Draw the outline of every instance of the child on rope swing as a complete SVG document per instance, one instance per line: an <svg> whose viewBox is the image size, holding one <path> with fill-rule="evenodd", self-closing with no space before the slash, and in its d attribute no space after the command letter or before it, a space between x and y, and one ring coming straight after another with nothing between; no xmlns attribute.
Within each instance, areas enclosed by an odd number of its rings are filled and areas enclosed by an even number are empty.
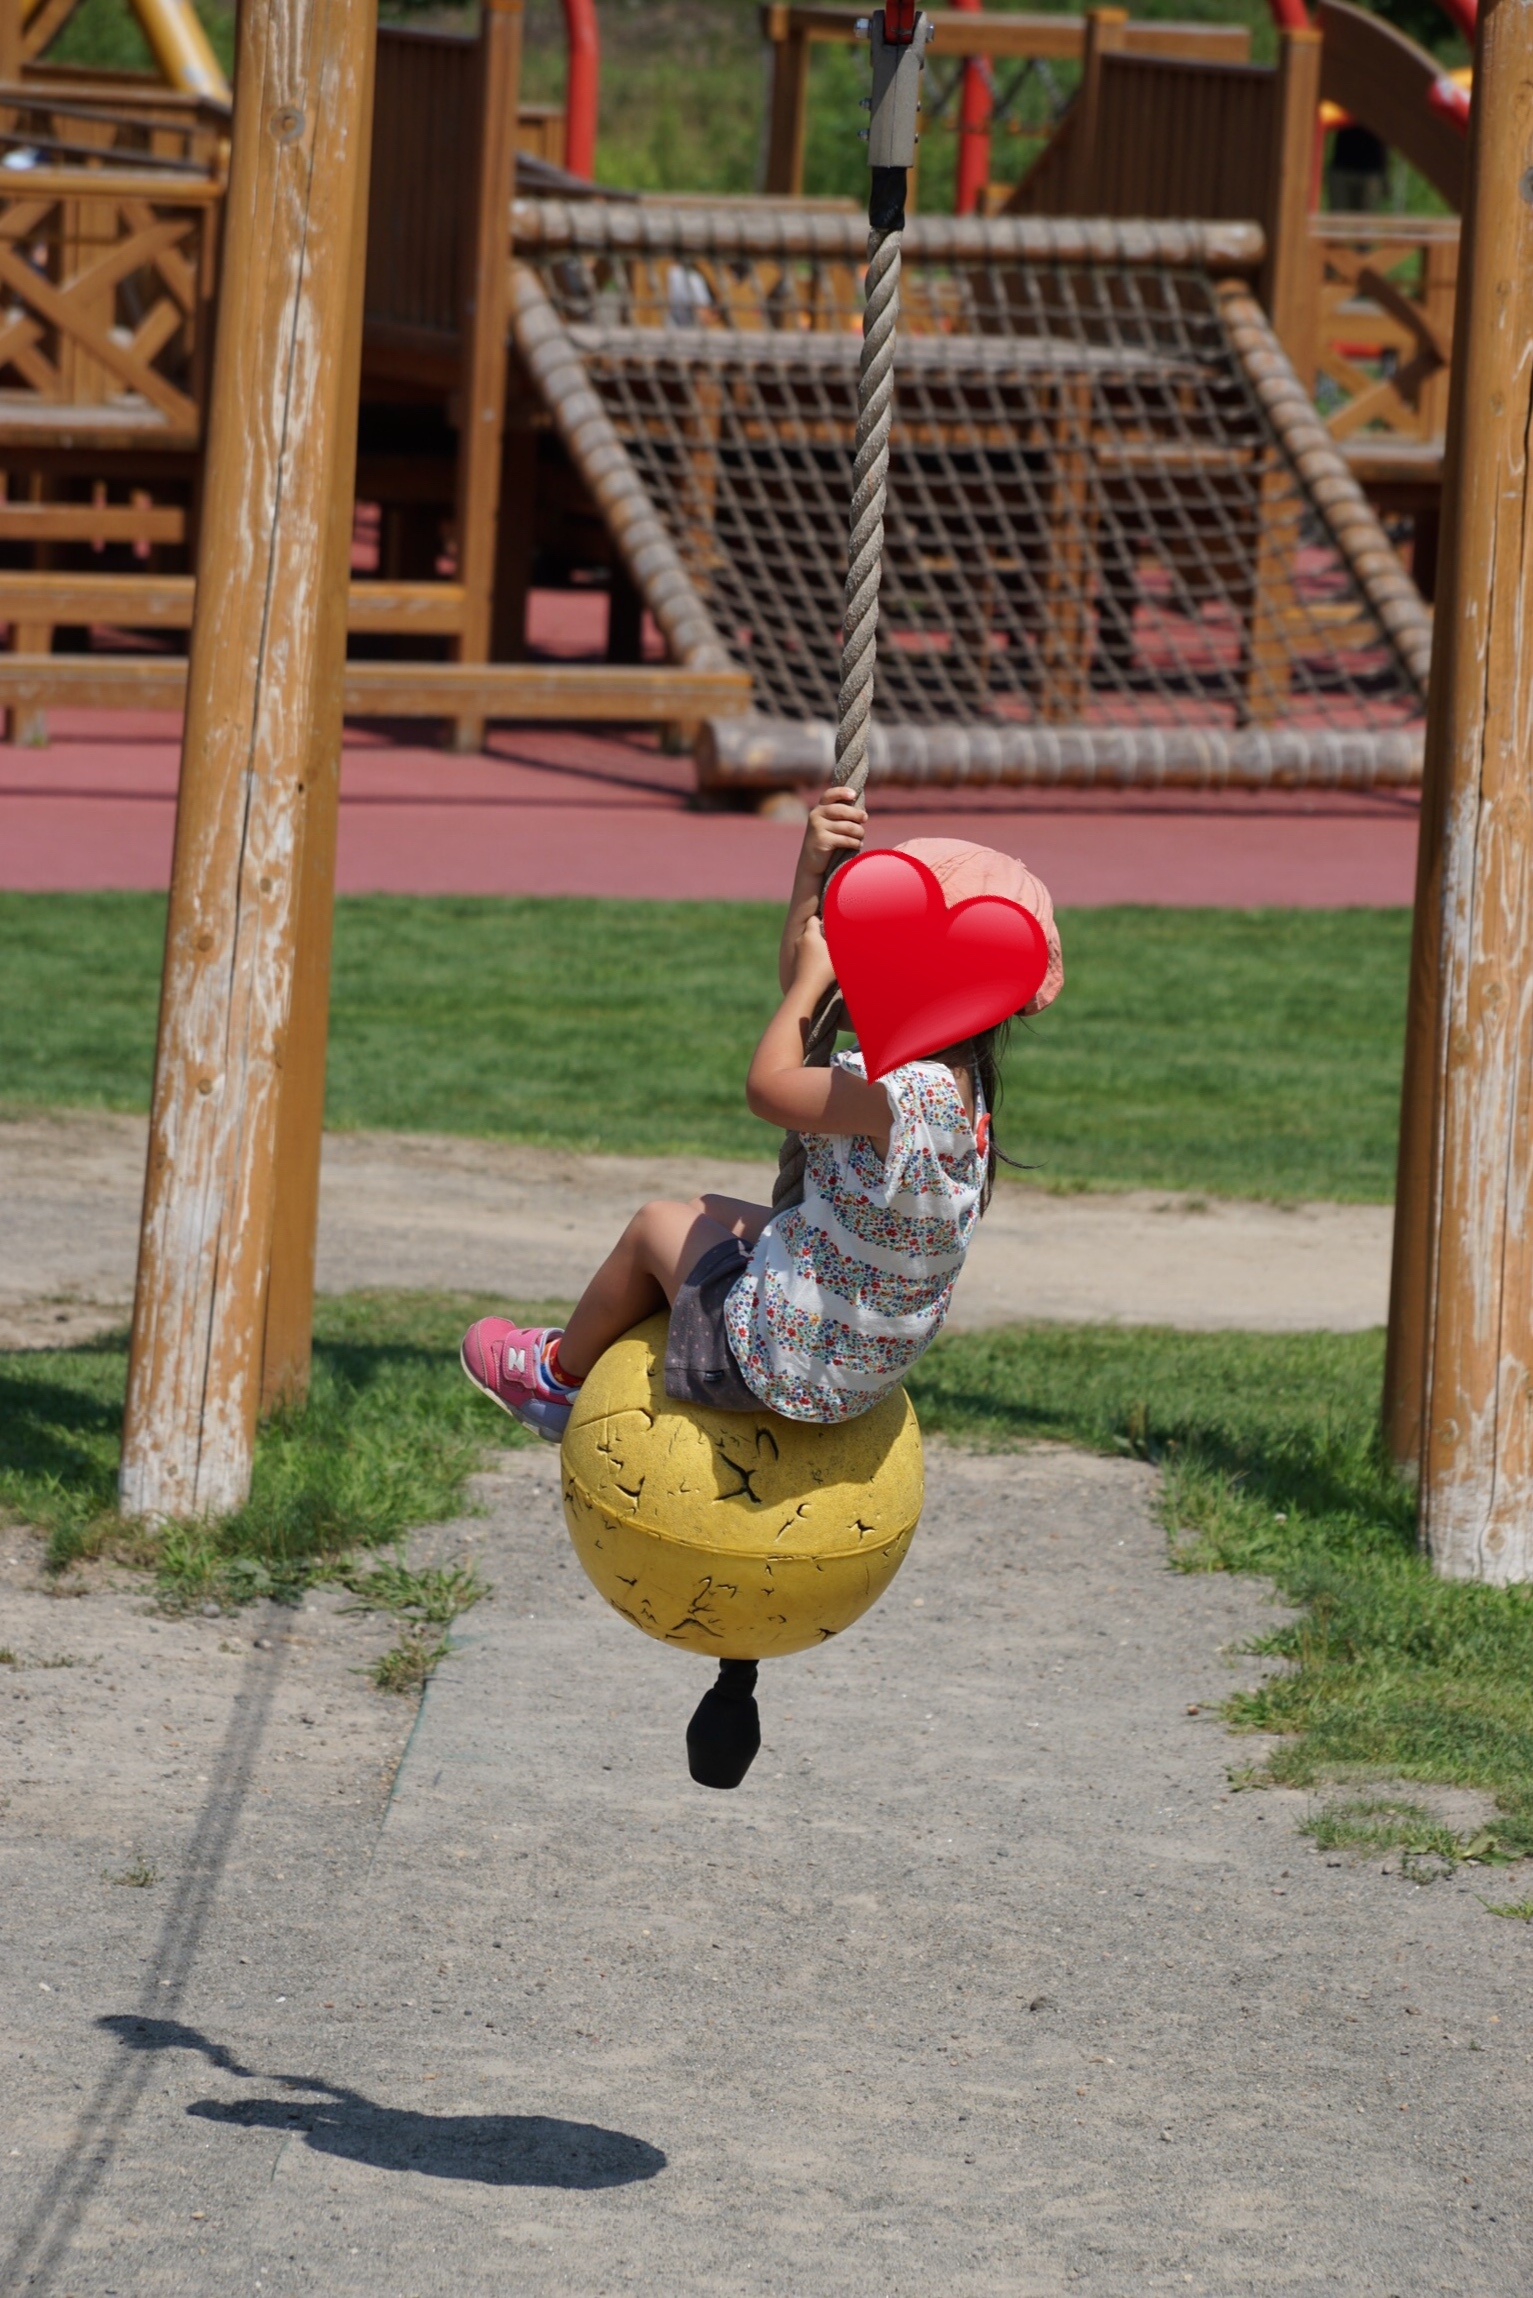
<svg viewBox="0 0 1533 2298"><path fill-rule="evenodd" d="M834 976L819 913L825 876L834 858L862 847L868 816L853 791L835 786L810 811L778 954L782 1003L759 1042L746 1079L746 1103L757 1117L800 1134L806 1151L803 1202L780 1209L710 1194L684 1202L655 1201L642 1206L587 1286L565 1328L521 1328L503 1318L482 1318L465 1335L460 1358L468 1378L506 1411L550 1441L560 1441L581 1385L610 1344L669 1303L665 1393L683 1402L833 1425L871 1410L918 1360L940 1329L979 1217L990 1199L998 1154L992 1125L1008 1022L868 1081L860 1051L838 1052L827 1069L802 1066L809 1025ZM900 847L936 874L948 907L975 895L997 895L1033 913L1046 938L1049 968L1024 1014L1043 1010L1063 986L1060 944L1048 890L1017 859L967 842L917 838Z"/></svg>

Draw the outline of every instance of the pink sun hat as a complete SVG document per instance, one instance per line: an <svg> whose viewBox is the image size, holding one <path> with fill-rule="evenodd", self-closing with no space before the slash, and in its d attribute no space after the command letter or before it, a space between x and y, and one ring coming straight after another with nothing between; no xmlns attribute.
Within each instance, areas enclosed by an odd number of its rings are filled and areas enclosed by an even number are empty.
<svg viewBox="0 0 1533 2298"><path fill-rule="evenodd" d="M1048 952L1048 968L1039 991L1022 1011L1029 1015L1041 1012L1057 997L1064 981L1062 950L1051 897L1045 885L1017 858L971 842L940 838L915 838L902 842L895 850L912 856L929 868L938 879L949 908L966 899L984 895L1006 899L1028 910L1043 928Z"/></svg>

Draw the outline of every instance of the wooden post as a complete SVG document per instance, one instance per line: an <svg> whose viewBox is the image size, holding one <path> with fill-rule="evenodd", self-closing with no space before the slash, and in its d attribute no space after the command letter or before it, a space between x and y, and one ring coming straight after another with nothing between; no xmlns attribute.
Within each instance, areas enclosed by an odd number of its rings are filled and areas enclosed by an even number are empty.
<svg viewBox="0 0 1533 2298"><path fill-rule="evenodd" d="M538 471L538 433L532 424L530 410L523 404L515 408L503 434L490 653L495 662L520 662L528 659L526 624L536 549L535 521Z"/></svg>
<svg viewBox="0 0 1533 2298"><path fill-rule="evenodd" d="M8 741L22 747L45 748L50 744L49 721L45 708L34 705L13 709L6 713ZM12 625L10 643L13 652L34 657L52 653L53 627L44 622L24 621ZM33 472L27 480L27 500L40 504L48 499L54 485L44 474ZM33 564L40 572L56 564L58 553L44 542L33 547Z"/></svg>
<svg viewBox="0 0 1533 2298"><path fill-rule="evenodd" d="M1314 203L1315 155L1322 58L1322 34L1316 29L1284 29L1281 36L1273 162L1268 211L1262 219L1269 243L1260 292L1276 333L1306 389L1312 387L1315 356L1314 332L1321 255L1311 236L1310 219Z"/></svg>
<svg viewBox="0 0 1533 2298"><path fill-rule="evenodd" d="M1451 685L1446 670L1432 679L1421 800L1398 1145L1389 1315L1381 1422L1386 1448L1400 1467L1415 1475L1421 1466L1429 1268L1433 1234L1432 1173L1441 967L1444 816L1449 780L1450 723L1444 716ZM1459 467L1465 441L1461 383L1466 353L1455 336L1451 378L1433 377L1423 386L1422 405L1446 383L1444 467L1439 506L1425 531L1419 518L1413 559L1419 560L1424 542L1431 548L1430 569L1412 565L1417 584L1441 609L1462 598L1461 579L1451 563L1461 525L1454 513L1460 501ZM1470 221L1466 213L1459 242L1428 246L1425 302L1435 328L1446 337L1456 328L1459 281L1468 277ZM1456 299L1444 309L1450 278Z"/></svg>
<svg viewBox="0 0 1533 2298"><path fill-rule="evenodd" d="M1433 342L1449 347L1450 357L1460 249L1458 237L1429 239L1424 248L1420 304ZM1421 382L1418 398L1418 435L1429 440L1445 435L1449 386L1449 364L1442 365Z"/></svg>
<svg viewBox="0 0 1533 2298"><path fill-rule="evenodd" d="M523 18L522 0L483 0L480 37L480 124L470 283L460 330L462 353L457 489L458 576L464 590L464 622L455 653L460 662L481 663L490 660L502 441L505 412L511 250L510 207L514 192L517 114ZM484 719L468 716L454 721L452 747L471 752L483 746Z"/></svg>
<svg viewBox="0 0 1533 2298"><path fill-rule="evenodd" d="M348 571L335 495L352 483L340 460L358 390L356 367L345 373L359 201L365 204L375 0L252 0L241 12L228 220L207 453L204 535L194 622L120 1487L123 1511L154 1520L220 1515L248 1497L272 1242L280 1087L302 906L307 786L322 725L338 711L344 608Z"/></svg>
<svg viewBox="0 0 1533 2298"><path fill-rule="evenodd" d="M1265 228L1268 244L1260 291L1274 331L1306 388L1312 385L1315 359L1314 335L1321 253L1310 230L1322 47L1320 32L1310 29L1282 30ZM1289 484L1285 462L1270 457L1260 479L1255 514L1247 623L1243 636L1241 671L1244 704L1251 723L1271 723L1287 709L1290 667L1288 623L1294 604L1292 569L1299 540L1300 504Z"/></svg>
<svg viewBox="0 0 1533 2298"><path fill-rule="evenodd" d="M1119 8L1096 8L1086 11L1082 75L1075 101L1069 151L1071 190L1071 212L1082 217L1096 214L1099 202L1097 144L1103 56L1124 50L1127 40L1128 12Z"/></svg>
<svg viewBox="0 0 1533 2298"><path fill-rule="evenodd" d="M1533 724L1533 476L1527 452L1533 324L1533 121L1525 97L1533 75L1533 4L1528 0L1483 0L1479 21L1444 498L1446 530L1429 723L1392 1313L1392 1428L1408 1425L1412 1386L1421 1394L1421 1536L1444 1575L1503 1583L1533 1579Z"/></svg>
<svg viewBox="0 0 1533 2298"><path fill-rule="evenodd" d="M769 196L796 197L802 193L810 52L808 33L792 26L787 5L771 5L762 10L763 33L773 49L772 79L768 117L768 145L764 191Z"/></svg>
<svg viewBox="0 0 1533 2298"><path fill-rule="evenodd" d="M1446 680L1434 677L1429 709L1420 816L1398 1142L1389 1312L1382 1405L1383 1436L1389 1452L1402 1469L1415 1474L1421 1463L1429 1272L1433 1238L1432 1182L1442 919L1443 813L1448 775L1441 702ZM1437 574L1441 601L1457 598L1459 588L1446 556L1439 555ZM1450 556L1455 525L1450 508L1443 522L1442 542ZM1444 468L1445 483L1455 467L1451 436ZM1457 487L1444 501L1451 506L1457 498Z"/></svg>
<svg viewBox="0 0 1533 2298"><path fill-rule="evenodd" d="M327 1052L343 713L339 678L323 693L310 725L310 756L302 780L302 833L289 1024L282 1053L273 1195L273 1226L262 1356L261 1414L305 1397L309 1386ZM370 49L360 136L360 173L351 208L352 253L346 281L329 518L324 544L326 578L317 603L315 645L319 659L341 663L345 657L364 312L374 74Z"/></svg>
<svg viewBox="0 0 1533 2298"><path fill-rule="evenodd" d="M23 0L0 0L0 82L18 82L21 77L23 53Z"/></svg>
<svg viewBox="0 0 1533 2298"><path fill-rule="evenodd" d="M1239 664L1243 707L1247 723L1264 724L1279 721L1288 710L1291 676L1290 629L1296 602L1293 572L1302 537L1304 503L1291 479L1287 462L1278 450L1267 450L1262 459L1253 516L1245 526L1251 542L1250 574L1240 587L1247 610Z"/></svg>

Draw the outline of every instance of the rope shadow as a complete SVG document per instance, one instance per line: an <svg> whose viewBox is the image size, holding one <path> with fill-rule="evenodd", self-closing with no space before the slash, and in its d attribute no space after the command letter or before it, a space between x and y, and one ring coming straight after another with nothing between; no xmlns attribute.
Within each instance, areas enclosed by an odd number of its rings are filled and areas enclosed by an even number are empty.
<svg viewBox="0 0 1533 2298"><path fill-rule="evenodd" d="M595 2190L648 2180L668 2166L664 2151L627 2133L551 2116L518 2114L434 2114L385 2106L356 2090L315 2077L266 2075L241 2063L228 2049L180 2022L122 2014L100 2020L129 2050L148 2054L177 2049L193 2050L220 2070L243 2079L274 2081L287 2093L314 2093L309 2099L267 2096L231 2100L201 2099L188 2104L187 2113L201 2120L304 2137L316 2152L379 2169L497 2186Z"/></svg>
<svg viewBox="0 0 1533 2298"><path fill-rule="evenodd" d="M243 1672L221 1748L210 1768L209 1789L188 1843L182 1878L169 1902L144 1980L141 2001L146 2026L150 2009L175 2009L187 1990L249 1791L256 1758L263 1742L283 1662L283 1657L253 1650ZM153 2059L124 2056L106 2069L82 2112L72 2141L43 2187L0 2268L0 2290L28 2289L39 2294L51 2285L98 2190L111 2168L150 2073Z"/></svg>

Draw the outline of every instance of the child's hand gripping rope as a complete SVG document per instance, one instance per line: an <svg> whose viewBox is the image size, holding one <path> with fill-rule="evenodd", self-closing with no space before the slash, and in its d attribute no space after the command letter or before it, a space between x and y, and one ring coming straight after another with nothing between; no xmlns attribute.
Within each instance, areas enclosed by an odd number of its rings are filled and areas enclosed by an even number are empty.
<svg viewBox="0 0 1533 2298"><path fill-rule="evenodd" d="M827 871L860 850L866 837L867 809L852 790L839 786L829 789L810 811L796 868L779 953L779 985L786 994L792 977L793 955L806 922L819 914Z"/></svg>

